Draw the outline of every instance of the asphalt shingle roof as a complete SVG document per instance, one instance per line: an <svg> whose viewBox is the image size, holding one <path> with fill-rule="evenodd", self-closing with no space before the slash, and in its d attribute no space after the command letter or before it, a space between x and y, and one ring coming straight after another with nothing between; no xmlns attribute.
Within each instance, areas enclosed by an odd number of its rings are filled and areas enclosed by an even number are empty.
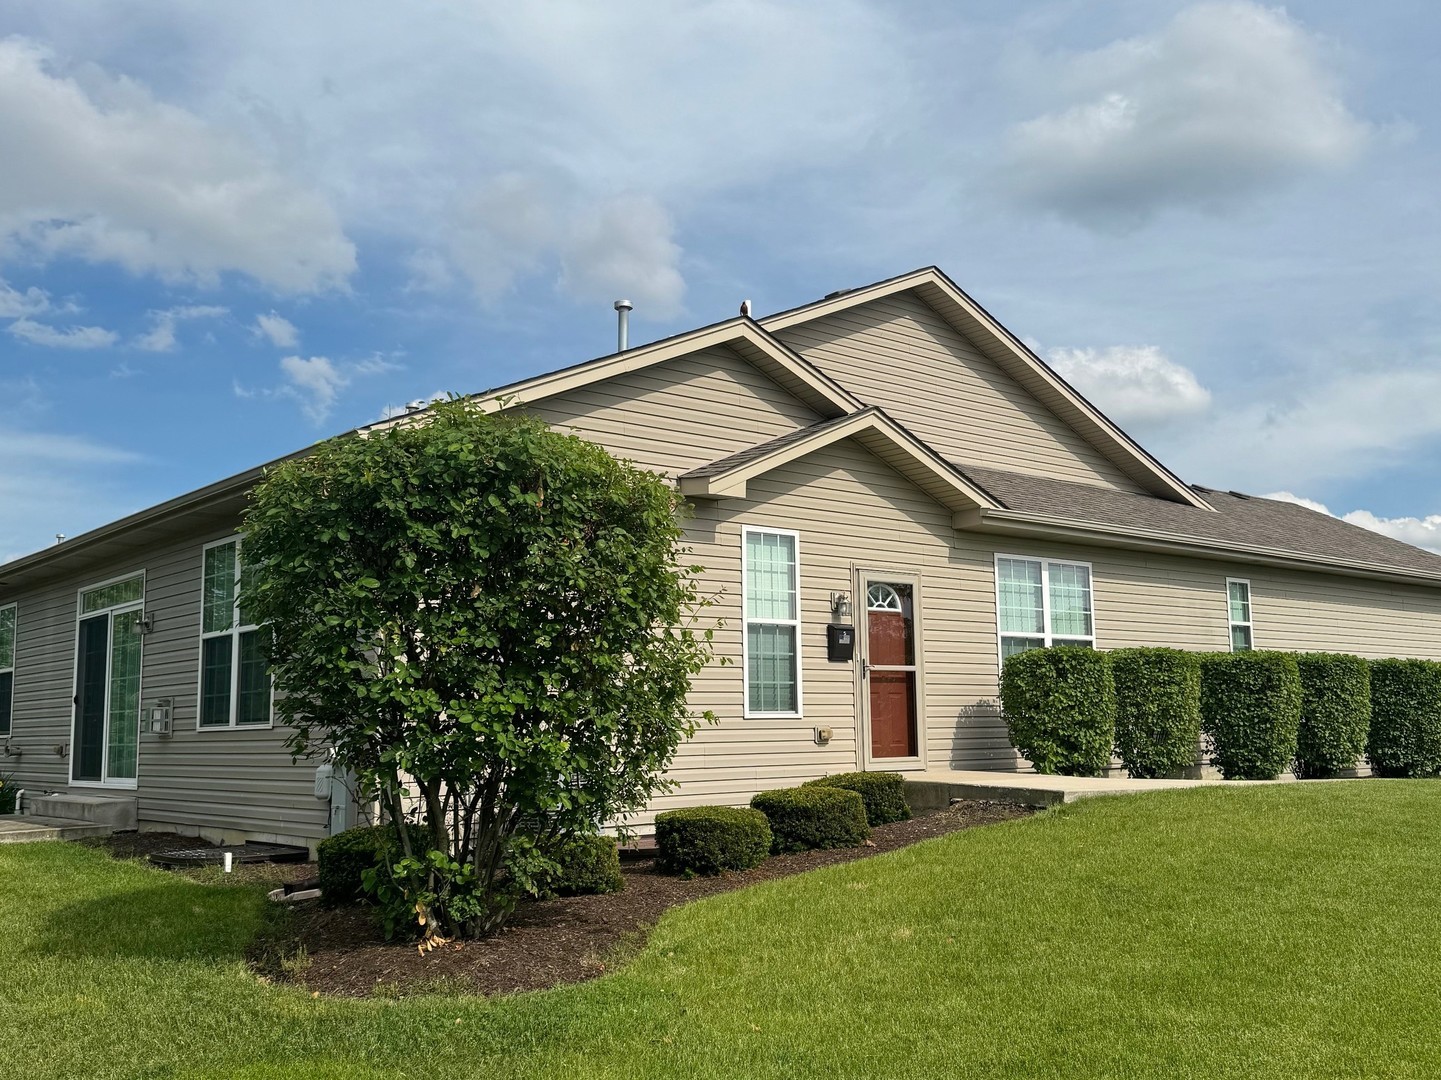
<svg viewBox="0 0 1441 1080"><path fill-rule="evenodd" d="M1434 554L1296 504L1198 487L1194 489L1217 511L1213 513L1177 502L1089 485L970 465L955 466L1007 509L1105 526L1162 531L1209 544L1260 547L1326 560L1367 563L1386 567L1441 576L1441 555Z"/></svg>

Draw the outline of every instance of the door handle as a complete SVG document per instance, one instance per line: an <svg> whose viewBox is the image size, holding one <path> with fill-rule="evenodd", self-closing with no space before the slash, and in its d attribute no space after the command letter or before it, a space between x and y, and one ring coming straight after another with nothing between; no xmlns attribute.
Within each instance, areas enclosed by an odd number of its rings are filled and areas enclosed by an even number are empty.
<svg viewBox="0 0 1441 1080"><path fill-rule="evenodd" d="M862 679L867 679L870 667L868 660L862 657L860 664L860 675Z"/></svg>

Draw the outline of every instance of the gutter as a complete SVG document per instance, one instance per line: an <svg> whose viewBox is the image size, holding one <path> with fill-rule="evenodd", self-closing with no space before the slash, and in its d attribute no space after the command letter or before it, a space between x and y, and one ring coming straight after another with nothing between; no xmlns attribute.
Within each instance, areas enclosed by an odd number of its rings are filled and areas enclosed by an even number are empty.
<svg viewBox="0 0 1441 1080"><path fill-rule="evenodd" d="M1242 545L1218 546L1218 543L1166 532L1076 522L1072 519L1001 509L980 508L953 513L952 524L958 530L997 533L1195 557L1199 555L1218 560L1317 571L1338 575L1374 579L1441 588L1441 573L1431 573L1360 561L1331 559L1262 546Z"/></svg>

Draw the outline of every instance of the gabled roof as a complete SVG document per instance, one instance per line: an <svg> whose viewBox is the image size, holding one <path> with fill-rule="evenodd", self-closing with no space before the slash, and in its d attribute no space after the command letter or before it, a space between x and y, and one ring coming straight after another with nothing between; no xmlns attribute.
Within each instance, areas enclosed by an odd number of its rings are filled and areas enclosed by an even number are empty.
<svg viewBox="0 0 1441 1080"><path fill-rule="evenodd" d="M689 497L745 497L749 480L845 439L853 439L952 511L998 506L986 493L876 406L858 412L782 435L685 473L677 479L682 493Z"/></svg>
<svg viewBox="0 0 1441 1080"><path fill-rule="evenodd" d="M1207 502L1141 447L1030 350L939 269L932 266L862 287L831 294L822 300L763 318L760 324L773 333L902 292L912 291L952 326L1113 463L1152 494L1208 510Z"/></svg>
<svg viewBox="0 0 1441 1080"><path fill-rule="evenodd" d="M584 362L521 381L468 395L489 411L497 411L511 404L534 404L553 396L585 387L617 375L629 373L712 348L723 347L730 349L822 416L839 417L863 408L865 404L804 358L765 331L753 318L738 317ZM368 425L369 430L404 420L403 416Z"/></svg>
<svg viewBox="0 0 1441 1080"><path fill-rule="evenodd" d="M959 526L1020 533L1028 529L1104 532L1133 544L1137 541L1203 548L1216 557L1261 561L1305 562L1331 570L1372 575L1441 580L1441 556L1293 503L1210 490L1204 492L1212 509L1206 511L1167 500L1088 485L963 464L958 469L992 496L1001 509L985 509L956 521Z"/></svg>

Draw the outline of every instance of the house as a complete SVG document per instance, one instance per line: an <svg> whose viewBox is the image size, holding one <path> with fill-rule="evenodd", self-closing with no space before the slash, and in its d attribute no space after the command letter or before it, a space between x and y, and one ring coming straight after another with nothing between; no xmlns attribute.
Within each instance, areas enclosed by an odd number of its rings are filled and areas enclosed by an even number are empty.
<svg viewBox="0 0 1441 1080"><path fill-rule="evenodd" d="M1127 436L938 270L931 267L758 320L743 316L483 394L490 408L522 408L672 479L694 506L687 539L719 599L718 651L735 664L710 666L693 683L693 705L719 717L683 746L671 770L680 787L653 806L745 802L754 792L848 769L1020 769L1025 765L1010 746L996 704L1001 659L1021 649L1065 641L1104 648L1159 644L1198 650L1268 648L1441 658L1441 557L1292 504L1187 485ZM0 766L31 794L104 798L134 809L141 827L312 844L346 819L343 791L310 762L293 762L271 717L270 690L256 636L234 601L245 546L235 532L259 467L0 567Z"/></svg>

